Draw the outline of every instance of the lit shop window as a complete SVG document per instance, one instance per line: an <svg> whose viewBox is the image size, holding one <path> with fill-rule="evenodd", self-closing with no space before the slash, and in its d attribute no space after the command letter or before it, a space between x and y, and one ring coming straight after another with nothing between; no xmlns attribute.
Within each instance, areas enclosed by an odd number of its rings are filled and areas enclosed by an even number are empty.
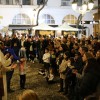
<svg viewBox="0 0 100 100"><path fill-rule="evenodd" d="M77 18L73 15L66 15L63 19L62 23L67 22L65 23L72 24L76 24L77 20Z"/></svg>
<svg viewBox="0 0 100 100"><path fill-rule="evenodd" d="M49 24L55 24L55 20L54 19L51 15L47 14L45 14L42 16L44 23Z"/></svg>
<svg viewBox="0 0 100 100"><path fill-rule="evenodd" d="M13 19L13 20L12 24L16 24L21 25L19 24L24 25L31 24L30 18L26 15L24 14L20 14L16 15Z"/></svg>

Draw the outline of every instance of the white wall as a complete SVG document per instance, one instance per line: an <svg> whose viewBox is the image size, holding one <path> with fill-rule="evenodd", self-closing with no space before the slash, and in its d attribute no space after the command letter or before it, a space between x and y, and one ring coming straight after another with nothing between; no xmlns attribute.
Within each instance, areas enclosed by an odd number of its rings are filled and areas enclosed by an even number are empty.
<svg viewBox="0 0 100 100"><path fill-rule="evenodd" d="M50 7L57 7L61 6L61 0L48 0L47 6Z"/></svg>
<svg viewBox="0 0 100 100"><path fill-rule="evenodd" d="M2 23L3 26L9 26L7 25L12 24L13 18L18 14L22 13L28 15L31 20L32 20L33 16L33 7L27 7L27 6L22 8L18 6L14 7L13 6L11 7L5 7L7 8L1 7L0 10L0 16L3 16ZM32 23L31 22L31 24L32 24Z"/></svg>
<svg viewBox="0 0 100 100"><path fill-rule="evenodd" d="M0 24L2 24L2 26L9 26L7 25L12 24L12 21L14 17L15 16L20 13L23 13L29 16L31 20L31 24L37 24L36 23L36 16L37 12L32 10L35 8L37 8L37 6L23 6L22 9L19 5L11 6L0 5L0 16L3 16L3 18ZM68 6L69 7L61 7L61 0L48 0L47 6L41 11L39 17L39 21L40 19L42 23L42 15L45 14L49 14L54 18L56 26L57 25L61 25L62 23L63 18L67 15L71 14L77 17L78 19L79 14L80 13L78 13L73 10L72 9L72 8ZM92 11L90 12L85 14L84 18L82 19L85 21L92 21L93 19L93 13L97 11ZM88 27L89 27L90 31L90 33L93 33L93 25L87 24L89 25L84 25ZM34 0L32 1L36 4L37 3L36 0ZM96 3L97 5L97 2ZM34 20L34 23L33 22Z"/></svg>

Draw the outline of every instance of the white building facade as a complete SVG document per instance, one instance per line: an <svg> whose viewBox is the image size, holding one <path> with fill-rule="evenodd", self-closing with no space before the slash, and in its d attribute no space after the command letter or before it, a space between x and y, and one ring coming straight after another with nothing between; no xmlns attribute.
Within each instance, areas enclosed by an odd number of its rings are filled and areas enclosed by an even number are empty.
<svg viewBox="0 0 100 100"><path fill-rule="evenodd" d="M43 5L37 5L37 0L0 0L0 26L5 27L11 25L18 25L16 26L25 25L37 25L37 15L38 11L41 7ZM78 12L73 10L71 6L71 4L73 0L48 0L48 1L45 7L40 11L39 16L38 22L39 24L42 23L47 23L49 25L60 25L65 22L67 22L69 24L75 25L79 15L81 14L79 13ZM92 11L86 13L83 18L82 20L85 21L93 21L93 14L96 13L96 10L92 10ZM88 31L90 35L91 34L93 33L93 24L84 24L84 26L88 27ZM98 4L97 0L94 1L95 5L99 5ZM81 6L81 2L83 2L83 0L78 0ZM21 26L19 29L22 28ZM27 27L30 28L32 27Z"/></svg>

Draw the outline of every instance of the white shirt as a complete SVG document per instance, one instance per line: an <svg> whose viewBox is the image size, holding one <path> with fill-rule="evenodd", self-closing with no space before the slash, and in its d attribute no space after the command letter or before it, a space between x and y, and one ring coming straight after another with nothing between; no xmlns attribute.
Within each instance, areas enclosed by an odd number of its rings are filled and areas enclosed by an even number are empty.
<svg viewBox="0 0 100 100"><path fill-rule="evenodd" d="M46 53L42 56L44 57L42 58L44 62L49 63L50 63L50 53Z"/></svg>

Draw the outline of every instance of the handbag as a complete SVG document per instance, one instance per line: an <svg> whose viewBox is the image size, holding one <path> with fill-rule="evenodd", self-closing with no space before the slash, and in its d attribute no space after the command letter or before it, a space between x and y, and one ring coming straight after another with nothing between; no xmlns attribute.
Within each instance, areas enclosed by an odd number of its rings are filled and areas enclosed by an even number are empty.
<svg viewBox="0 0 100 100"><path fill-rule="evenodd" d="M1 71L0 78L0 96L4 96L4 90L3 77L2 73Z"/></svg>

